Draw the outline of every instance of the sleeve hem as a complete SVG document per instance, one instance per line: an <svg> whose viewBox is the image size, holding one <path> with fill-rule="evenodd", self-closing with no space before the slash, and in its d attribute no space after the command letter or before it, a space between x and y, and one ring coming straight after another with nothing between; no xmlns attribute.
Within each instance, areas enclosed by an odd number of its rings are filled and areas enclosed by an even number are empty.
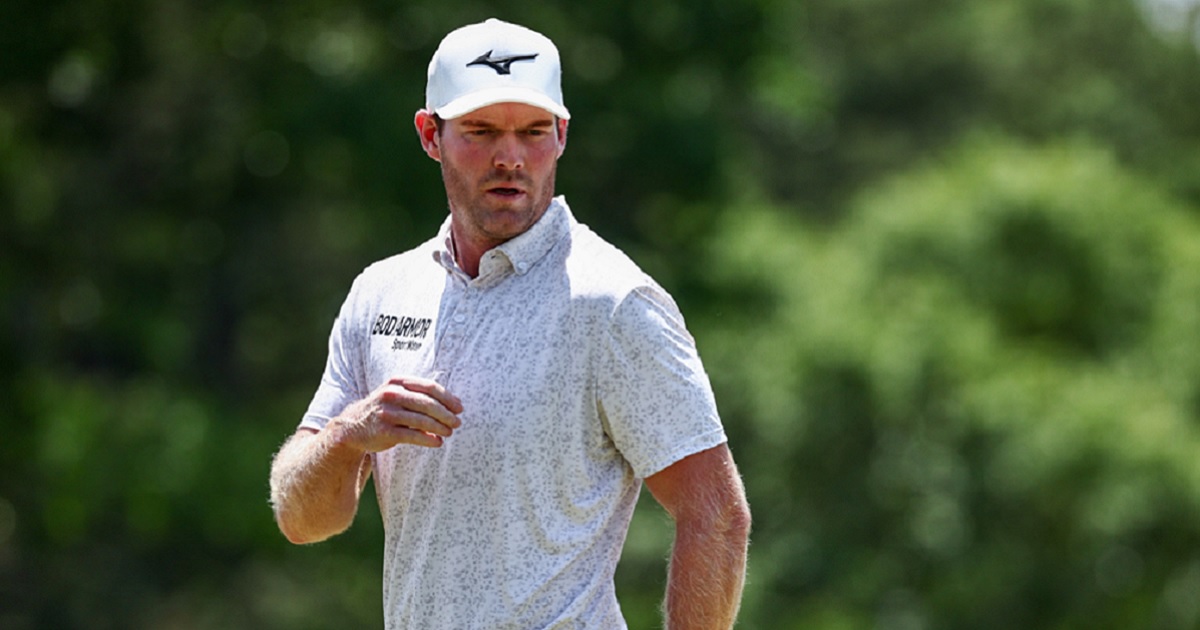
<svg viewBox="0 0 1200 630"><path fill-rule="evenodd" d="M656 459L634 471L639 478L644 479L660 472L671 465L687 457L727 442L727 436L721 426L679 445L663 457Z"/></svg>
<svg viewBox="0 0 1200 630"><path fill-rule="evenodd" d="M331 418L311 413L304 416L296 429L305 428L313 429L318 431L322 431Z"/></svg>

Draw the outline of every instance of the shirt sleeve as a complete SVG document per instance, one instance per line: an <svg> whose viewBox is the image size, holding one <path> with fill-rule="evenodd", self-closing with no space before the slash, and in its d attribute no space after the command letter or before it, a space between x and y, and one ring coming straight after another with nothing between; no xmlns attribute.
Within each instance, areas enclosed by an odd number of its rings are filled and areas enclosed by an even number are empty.
<svg viewBox="0 0 1200 630"><path fill-rule="evenodd" d="M681 314L671 297L660 288L652 285L635 289L617 307L612 316L606 360L598 376L601 412L608 433L637 476L644 479L687 456L716 446L726 441L709 380L699 357L694 340L686 328Z"/></svg>
<svg viewBox="0 0 1200 630"><path fill-rule="evenodd" d="M361 323L355 315L355 298L361 277L354 283L333 325L328 344L328 355L325 368L319 385L310 404L299 425L302 428L323 429L329 420L339 414L350 404L366 396L362 386L365 381L360 354L363 347L361 337Z"/></svg>

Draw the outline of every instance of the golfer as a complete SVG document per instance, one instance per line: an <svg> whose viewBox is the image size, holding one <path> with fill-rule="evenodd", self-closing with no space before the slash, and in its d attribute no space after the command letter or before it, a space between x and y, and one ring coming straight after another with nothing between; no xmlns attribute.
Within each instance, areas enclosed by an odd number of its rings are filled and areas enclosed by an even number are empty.
<svg viewBox="0 0 1200 630"><path fill-rule="evenodd" d="M521 26L490 20L453 31L442 41L429 64L425 107L415 113L415 129L424 152L439 164L450 211L438 234L420 246L368 266L355 280L332 328L327 364L309 408L273 461L270 479L274 515L283 534L295 544L322 541L350 527L366 482L373 478L385 527L383 589L385 627L394 630L541 630L626 628L612 580L642 483L672 517L675 529L665 596L665 625L672 630L731 628L737 614L744 579L750 515L744 492L695 343L671 297L624 254L576 220L564 197L555 195L556 164L566 148L569 116L561 91L559 53L550 39Z"/></svg>

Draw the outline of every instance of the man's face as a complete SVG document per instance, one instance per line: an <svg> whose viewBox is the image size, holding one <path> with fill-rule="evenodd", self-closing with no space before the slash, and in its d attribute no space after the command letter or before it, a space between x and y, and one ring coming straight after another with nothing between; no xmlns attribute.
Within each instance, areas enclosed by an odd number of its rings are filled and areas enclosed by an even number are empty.
<svg viewBox="0 0 1200 630"><path fill-rule="evenodd" d="M559 121L551 114L537 107L516 103L502 103L485 107L443 123L443 128L426 148L440 162L455 229L456 242L480 251L485 251L526 231L543 215L553 197L557 160L566 145L566 121Z"/></svg>

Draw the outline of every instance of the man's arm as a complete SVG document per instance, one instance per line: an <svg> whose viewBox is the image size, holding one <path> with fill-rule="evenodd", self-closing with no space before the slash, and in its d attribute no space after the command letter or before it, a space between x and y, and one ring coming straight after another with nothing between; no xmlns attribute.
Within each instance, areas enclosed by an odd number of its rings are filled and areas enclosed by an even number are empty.
<svg viewBox="0 0 1200 630"><path fill-rule="evenodd" d="M271 499L278 525L289 541L298 544L319 542L348 529L356 513L360 496L370 473L371 459L367 453L349 446L338 436L339 430L335 424L321 431L301 427L289 439L275 456L271 470Z"/></svg>
<svg viewBox="0 0 1200 630"><path fill-rule="evenodd" d="M364 399L351 405L321 431L305 428L298 429L275 456L270 473L271 498L276 520L281 530L290 541L298 544L318 542L345 531L353 521L362 491L371 471L370 454L404 443L437 448L460 424L461 402L435 381L415 378L396 378L381 386Z"/></svg>
<svg viewBox="0 0 1200 630"><path fill-rule="evenodd" d="M675 539L671 557L665 603L666 627L670 630L725 630L733 626L740 603L745 577L748 540L751 519L743 485L729 449L723 444L685 458L646 479L646 486L675 521Z"/></svg>

